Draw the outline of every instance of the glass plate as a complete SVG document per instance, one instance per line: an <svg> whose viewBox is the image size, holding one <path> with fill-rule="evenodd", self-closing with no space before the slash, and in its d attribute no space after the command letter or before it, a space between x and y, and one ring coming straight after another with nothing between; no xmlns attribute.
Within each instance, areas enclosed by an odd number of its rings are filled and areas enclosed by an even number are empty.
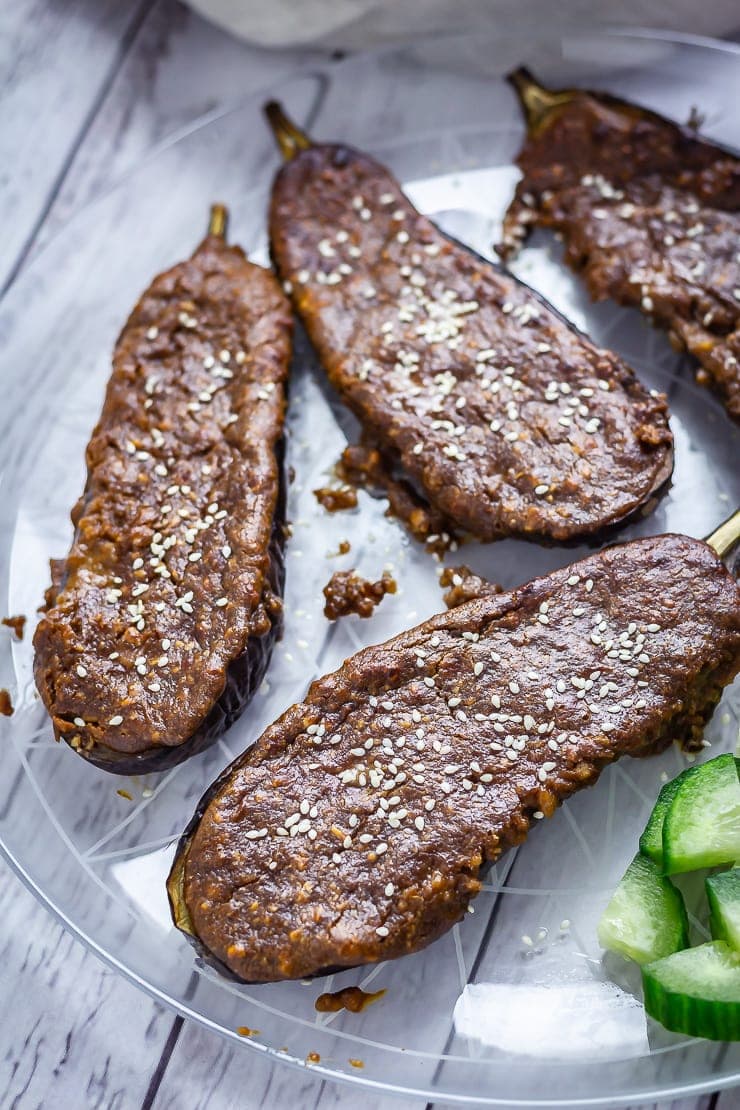
<svg viewBox="0 0 740 1110"><path fill-rule="evenodd" d="M595 921L634 848L661 782L685 764L680 752L617 764L492 869L471 916L426 951L399 961L310 982L241 987L200 966L187 942L170 925L163 883L176 838L209 781L321 673L337 666L352 651L407 627L442 607L436 564L364 493L355 514L326 515L313 498L354 428L307 356L295 370L289 415L290 519L285 637L275 652L268 679L242 719L214 749L157 778L120 780L86 765L64 745L56 745L32 684L31 626L22 644L1 639L0 684L11 688L17 713L0 723L4 770L0 792L0 833L5 854L29 886L76 936L152 995L245 1047L301 1066L315 1052L314 1070L333 1079L440 1100L511 1106L610 1104L681 1095L732 1084L740 1079L740 1048L678 1038L646 1023L624 967L605 967L595 936ZM68 513L83 485L83 451L99 409L116 333L152 275L190 253L204 230L209 202L220 198L232 208L232 237L265 262L265 207L277 156L261 118L259 97L205 120L165 145L71 222L38 256L3 302L4 400L0 414L0 610L34 616L48 580L48 557L66 552L71 532ZM637 32L550 38L485 37L431 39L299 74L271 89L318 137L346 139L388 161L418 205L454 234L488 255L516 177L511 161L523 134L518 109L501 75L512 65L526 61L545 81L597 85L684 120L694 104L705 116L705 132L740 147L740 51L730 46ZM535 237L515 269L591 335L625 355L648 385L668 391L677 450L674 486L653 515L623 531L624 538L670 530L705 536L740 502L739 434L714 398L694 384L692 369L638 315L607 304L593 307L561 263L552 238ZM351 565L370 575L390 566L401 586L369 622L350 618L330 627L321 613L321 589L335 568ZM509 542L465 547L462 559L507 587L576 558L583 552ZM313 1008L318 993L352 983L388 992L363 1014L318 1015ZM738 735L738 688L727 692L707 732L713 752L732 749ZM350 556L334 557L341 539L351 540ZM244 1025L260 1032L245 1040L235 1031Z"/></svg>

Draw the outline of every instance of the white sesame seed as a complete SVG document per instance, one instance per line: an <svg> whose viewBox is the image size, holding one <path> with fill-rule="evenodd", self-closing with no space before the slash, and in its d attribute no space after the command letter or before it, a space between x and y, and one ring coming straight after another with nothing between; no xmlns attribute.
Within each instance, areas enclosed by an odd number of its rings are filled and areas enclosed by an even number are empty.
<svg viewBox="0 0 740 1110"><path fill-rule="evenodd" d="M116 727L123 723L123 717L120 715L115 715L110 718L108 722L110 726Z"/></svg>

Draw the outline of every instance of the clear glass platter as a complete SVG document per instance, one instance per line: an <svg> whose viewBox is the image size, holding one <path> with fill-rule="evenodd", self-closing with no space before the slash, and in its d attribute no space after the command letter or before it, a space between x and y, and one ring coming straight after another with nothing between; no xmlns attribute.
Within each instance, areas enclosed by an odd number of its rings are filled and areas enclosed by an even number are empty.
<svg viewBox="0 0 740 1110"><path fill-rule="evenodd" d="M487 37L430 39L306 71L177 135L71 222L39 254L0 305L3 369L0 420L0 611L29 616L25 641L0 640L0 685L10 688L17 712L1 721L0 838L5 855L26 883L81 941L152 995L244 1047L334 1079L438 1101L507 1106L611 1105L691 1094L740 1082L740 1047L688 1040L647 1024L626 967L604 963L594 932L598 915L631 855L662 780L686 764L675 748L656 759L618 763L491 870L473 915L426 951L400 961L303 983L239 987L202 966L169 919L163 882L177 837L211 779L320 674L335 667L351 652L406 628L443 607L436 563L384 515L385 503L361 494L358 511L327 516L313 497L355 429L305 352L297 361L291 391L287 461L297 475L290 488L286 629L263 687L241 720L214 749L161 776L119 780L85 764L64 745L57 745L33 688L31 634L48 576L48 557L64 555L71 535L69 511L84 483L84 447L99 410L115 336L140 292L155 273L190 253L203 233L211 200L230 205L232 238L266 264L265 214L270 182L279 160L260 115L261 100L275 94L319 138L347 140L388 162L418 205L450 232L488 256L517 174L511 162L523 135L519 112L502 74L523 61L547 82L600 86L683 120L696 105L707 134L740 148L740 50L728 45L635 32L543 38ZM672 530L705 536L740 502L740 433L711 394L695 385L691 366L636 314L608 304L593 306L562 264L553 238L535 237L514 268L597 340L626 356L646 383L668 393L678 454L673 487L654 514L623 531L624 538ZM334 570L348 565L374 576L389 566L400 584L370 621L325 622L321 589ZM468 546L454 558L508 587L570 561L584 552L510 542ZM313 1005L320 992L355 983L388 993L362 1014L318 1015ZM740 689L728 690L707 732L712 754L734 748L738 738ZM349 556L334 556L342 539L352 542ZM236 1032L244 1025L260 1032L246 1039Z"/></svg>

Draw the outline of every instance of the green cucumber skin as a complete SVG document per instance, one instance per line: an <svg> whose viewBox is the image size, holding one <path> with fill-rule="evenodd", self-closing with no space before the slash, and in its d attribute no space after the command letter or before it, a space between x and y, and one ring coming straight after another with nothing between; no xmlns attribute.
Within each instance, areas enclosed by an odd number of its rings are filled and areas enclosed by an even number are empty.
<svg viewBox="0 0 740 1110"><path fill-rule="evenodd" d="M598 925L598 940L603 947L642 964L654 961L687 947L689 943L689 925L685 904L680 892L654 862L639 853L631 862L605 910ZM648 930L641 929L640 916L649 916Z"/></svg>
<svg viewBox="0 0 740 1110"><path fill-rule="evenodd" d="M709 844L705 846L692 844L686 836L685 824L699 805L703 805L707 812L706 826L711 827L711 799L719 789L731 790L733 783L737 784L738 814L740 818L740 791L738 762L731 754L718 756L704 764L689 769L679 777L678 786L666 812L662 830L663 850L663 872L668 875L684 873L705 867L718 866L733 862L740 848L740 823L738 827L737 842L723 847ZM728 776L731 769L736 772L730 781Z"/></svg>
<svg viewBox="0 0 740 1110"><path fill-rule="evenodd" d="M681 782L692 768L688 768L671 781L664 784L639 841L640 852L662 868L663 857L662 832L666 814Z"/></svg>
<svg viewBox="0 0 740 1110"><path fill-rule="evenodd" d="M740 1041L740 1003L719 1003L692 998L675 993L665 992L662 987L648 976L643 967L643 980L644 1002L647 1013L670 1031L717 1041ZM722 1004L723 1014L718 1017L717 1006Z"/></svg>
<svg viewBox="0 0 740 1110"><path fill-rule="evenodd" d="M644 1001L646 1012L666 1028L677 1033L718 1041L730 1042L740 1040L740 998L736 1001L706 999L677 990L668 990L661 982L662 965L672 958L668 957L666 961L660 960L644 966L642 970ZM711 947L730 950L720 942L711 942L689 951L696 952ZM697 984L695 989L700 991L701 985Z"/></svg>
<svg viewBox="0 0 740 1110"><path fill-rule="evenodd" d="M737 867L729 871L707 878L705 885L710 911L710 920L712 936L727 943L733 950L740 951L740 868Z"/></svg>

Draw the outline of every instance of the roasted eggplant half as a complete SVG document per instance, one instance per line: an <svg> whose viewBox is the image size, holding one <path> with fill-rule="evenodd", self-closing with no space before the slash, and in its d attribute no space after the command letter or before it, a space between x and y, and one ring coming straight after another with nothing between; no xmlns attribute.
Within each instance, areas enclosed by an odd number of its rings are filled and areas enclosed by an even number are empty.
<svg viewBox="0 0 740 1110"><path fill-rule="evenodd" d="M611 299L642 311L656 326L666 329L675 348L689 351L699 362L698 380L716 387L733 419L740 421L740 159L734 152L701 138L692 127L679 125L655 113L603 93L580 89L548 90L538 83L526 69L516 70L510 78L522 104L528 133L518 159L523 174L505 220L500 255L511 258L533 226L554 229L564 240L566 261L584 280L594 300Z"/></svg>
<svg viewBox="0 0 740 1110"><path fill-rule="evenodd" d="M505 594L484 591L480 596L347 660L339 670L313 683L303 703L293 706L226 770L205 795L179 844L168 887L175 922L209 961L244 981L287 980L397 957L423 948L461 919L480 887L482 870L576 791L596 781L602 769L622 755L644 756L660 751L677 739L699 747L704 724L740 666L740 597L737 584L711 546L685 536L666 535L614 546Z"/></svg>
<svg viewBox="0 0 740 1110"><path fill-rule="evenodd" d="M226 244L226 210L214 205L208 234L191 258L155 278L134 309L117 342L103 410L87 448L87 484L73 512L74 540L67 559L54 561L47 606L34 636L36 683L57 735L91 763L116 773L132 774L163 770L206 748L239 716L261 682L281 626L284 501L282 469L285 394L291 348L292 319L289 305L274 275L248 261L240 248Z"/></svg>
<svg viewBox="0 0 740 1110"><path fill-rule="evenodd" d="M494 264L448 238L414 208L388 170L368 156L343 145L314 144L287 119L278 104L265 109L287 161L275 179L270 210L270 238L274 261L333 386L361 423L366 438L449 525L485 541L511 535L549 543L592 538L652 506L672 473L673 447L664 398L645 389L623 360L591 343L533 291Z"/></svg>

